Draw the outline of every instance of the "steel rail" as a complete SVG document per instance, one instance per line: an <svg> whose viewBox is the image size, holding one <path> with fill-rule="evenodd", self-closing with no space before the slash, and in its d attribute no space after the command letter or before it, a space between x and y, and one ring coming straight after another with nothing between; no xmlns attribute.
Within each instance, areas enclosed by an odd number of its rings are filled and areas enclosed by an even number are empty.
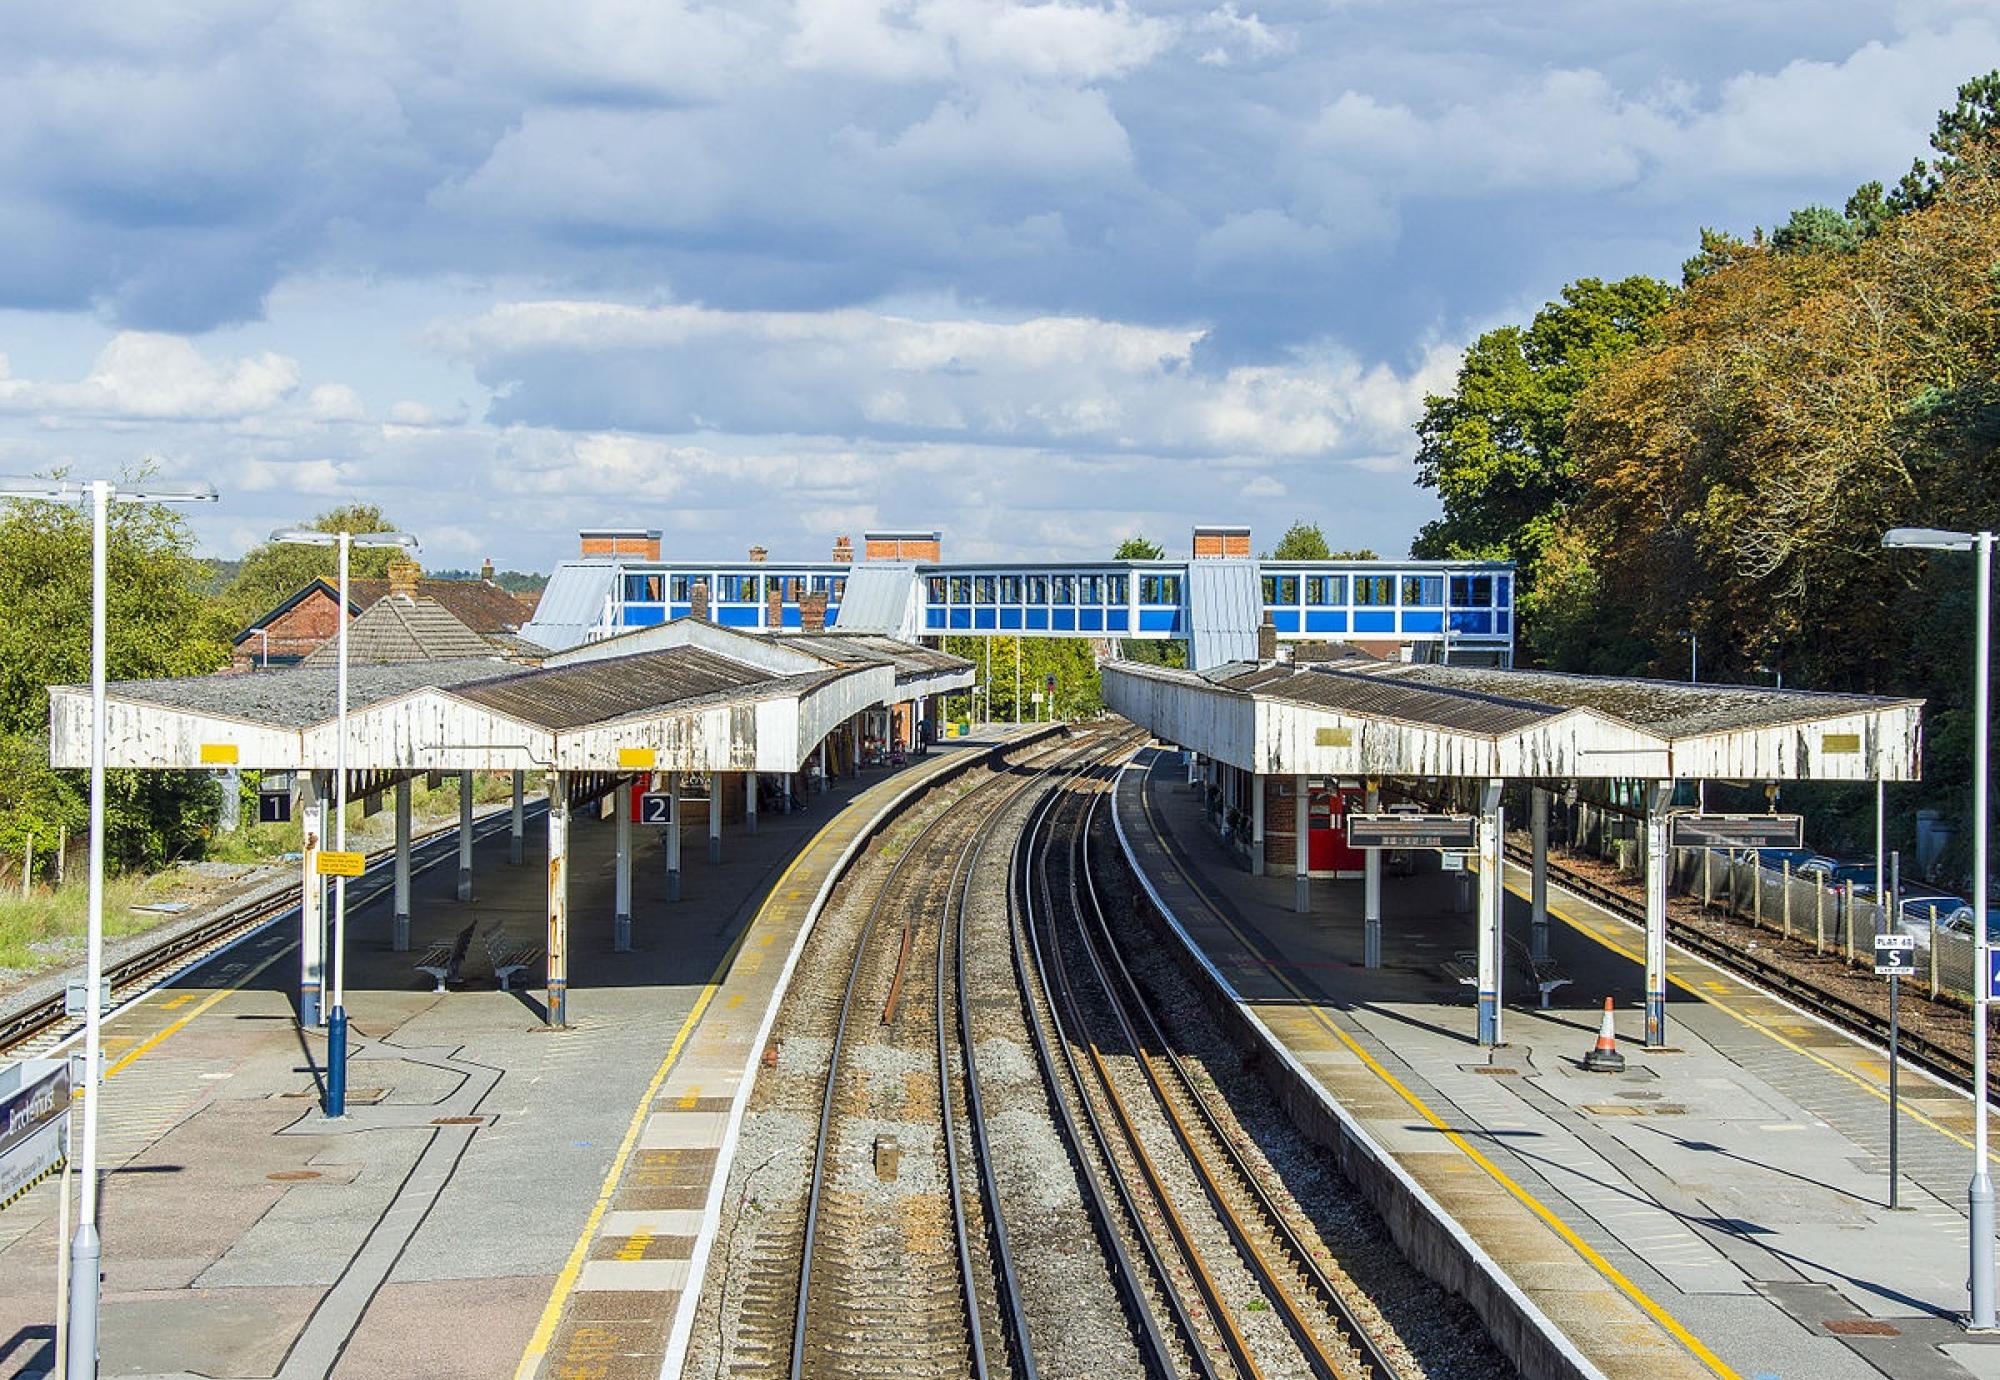
<svg viewBox="0 0 2000 1380"><path fill-rule="evenodd" d="M1079 1171L1094 1226L1112 1264L1114 1280L1137 1332L1143 1359L1154 1376L1175 1377L1180 1375L1171 1348L1145 1296L1138 1267L1115 1227L1109 1192L1099 1176L1074 1113L1070 1110L1050 1047L1059 1047L1096 1149L1111 1173L1112 1186L1139 1242L1196 1369L1205 1377L1214 1377L1213 1366L1122 1175L1118 1173L1106 1131L1086 1092L1087 1086L1060 1021L1030 897L1033 874L1033 842L1061 792L1053 785L1044 794L1016 842L1012 878L1015 922L1014 965L1032 1039L1055 1118ZM1050 1021L1058 1026L1052 1041L1037 1007L1028 967L1031 960L1040 971Z"/></svg>
<svg viewBox="0 0 2000 1380"><path fill-rule="evenodd" d="M140 990L121 999L120 1005L184 973L195 971L218 951L295 912L302 903L302 884L292 884L268 897L236 904L107 966L104 973L115 994L138 985ZM10 1051L59 1027L66 1018L65 996L58 992L0 1018L0 1051ZM412 859L420 852L428 853L455 839L459 825L454 821L412 839ZM475 825L475 841L482 840L510 825L505 813L497 811L484 828ZM394 858L393 846L369 854L365 865L369 873ZM352 902L356 907L376 900L393 886L393 881ZM547 810L544 804L527 807L524 815Z"/></svg>
<svg viewBox="0 0 2000 1380"><path fill-rule="evenodd" d="M1172 1071L1174 1080L1256 1204L1271 1233L1330 1311L1348 1346L1357 1354L1365 1374L1395 1380L1399 1374L1311 1253L1266 1184L1225 1129L1190 1070L1165 1033L1111 933L1107 911L1090 857L1089 836L1104 794L1093 793L1077 831L1075 849L1080 861L1072 875L1081 879L1079 891L1102 943L1083 928L1086 949L1107 992L1158 1100L1190 1161L1196 1165L1211 1199L1272 1298L1314 1370L1324 1380L1337 1380L1343 1369L1319 1339L1293 1290L1286 1287L1223 1191L1218 1172L1196 1144L1196 1132L1188 1126L1127 1014L1137 1012L1152 1043ZM1099 953L1107 957L1118 976L1115 993Z"/></svg>
<svg viewBox="0 0 2000 1380"><path fill-rule="evenodd" d="M830 1049L811 1173L798 1274L789 1375L795 1380L804 1380L806 1360L806 1336L811 1310L811 1285L826 1172L828 1146L842 1058L860 976L874 933L900 876L933 833L946 823L963 824L962 809L994 783L989 780L957 799L926 824L898 856L876 892L856 943ZM989 1374L970 1252L961 1186L954 1172L949 1186L975 1379L982 1380ZM951 1119L948 1079L941 1063L940 1086L949 1138ZM1050 748L1031 754L1022 767L1050 756L1077 756L1073 749ZM1005 794L1001 808L1034 781L1032 775ZM993 810L987 823L976 826L974 837L988 827L1000 811ZM998 1197L989 1202L990 1216L998 1219ZM1012 1280L1011 1262L1003 1277ZM942 966L942 926L939 957Z"/></svg>

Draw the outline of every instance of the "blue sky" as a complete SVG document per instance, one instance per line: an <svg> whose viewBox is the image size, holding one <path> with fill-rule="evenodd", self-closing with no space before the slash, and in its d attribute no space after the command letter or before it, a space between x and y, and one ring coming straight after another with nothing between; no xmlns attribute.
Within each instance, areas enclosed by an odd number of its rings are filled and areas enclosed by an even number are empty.
<svg viewBox="0 0 2000 1380"><path fill-rule="evenodd" d="M813 557L871 525L941 527L951 556L1090 556L1139 531L1182 551L1196 521L1249 521L1265 545L1296 515L1319 522L1334 542L1401 554L1434 503L1411 483L1412 419L1479 330L1526 315L1573 277L1648 272L1673 277L1703 224L1743 231L1905 169L1960 80L2000 65L2000 18L1986 2L1827 0L1298 0L1150 3L876 0L392 5L193 0L176 6L14 8L0 76L0 472L115 470L144 458L223 490L196 525L216 555L344 499L374 501L425 540L427 564L543 567L572 552L580 525L657 525L678 554Z"/></svg>

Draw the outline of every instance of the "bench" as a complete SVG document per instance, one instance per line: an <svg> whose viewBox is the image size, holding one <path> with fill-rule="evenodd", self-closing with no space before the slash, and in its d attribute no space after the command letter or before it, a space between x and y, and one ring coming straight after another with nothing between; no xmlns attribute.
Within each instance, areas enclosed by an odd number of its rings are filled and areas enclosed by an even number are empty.
<svg viewBox="0 0 2000 1380"><path fill-rule="evenodd" d="M510 979L514 974L526 971L541 960L544 950L531 944L511 942L503 931L497 927L488 933L485 939L485 949L492 966L495 978L501 991L510 991Z"/></svg>
<svg viewBox="0 0 2000 1380"><path fill-rule="evenodd" d="M1441 965L1445 976L1455 980L1459 985L1476 988L1478 981L1478 954L1473 951L1461 951L1454 954L1453 958Z"/></svg>
<svg viewBox="0 0 2000 1380"><path fill-rule="evenodd" d="M473 936L475 926L469 923L457 935L454 941L447 943L441 942L430 947L419 961L413 965L415 970L431 976L435 980L437 993L445 993L448 983L460 981L460 970Z"/></svg>
<svg viewBox="0 0 2000 1380"><path fill-rule="evenodd" d="M1529 949L1517 941L1510 941L1508 947L1518 969L1538 989L1541 1009L1548 1009L1551 994L1557 989L1570 984L1572 980L1554 959L1535 959Z"/></svg>

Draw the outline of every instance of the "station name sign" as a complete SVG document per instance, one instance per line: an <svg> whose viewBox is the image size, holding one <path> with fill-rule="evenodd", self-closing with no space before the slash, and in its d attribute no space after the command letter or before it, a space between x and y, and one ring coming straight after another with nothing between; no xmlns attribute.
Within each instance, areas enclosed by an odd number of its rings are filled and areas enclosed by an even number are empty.
<svg viewBox="0 0 2000 1380"><path fill-rule="evenodd" d="M1352 848L1425 849L1463 850L1477 848L1477 819L1471 815L1392 813L1368 814L1351 812L1346 818L1347 845Z"/></svg>
<svg viewBox="0 0 2000 1380"><path fill-rule="evenodd" d="M1755 849L1770 848L1796 849L1803 846L1803 816L1793 814L1675 814L1669 819L1669 846L1679 848Z"/></svg>

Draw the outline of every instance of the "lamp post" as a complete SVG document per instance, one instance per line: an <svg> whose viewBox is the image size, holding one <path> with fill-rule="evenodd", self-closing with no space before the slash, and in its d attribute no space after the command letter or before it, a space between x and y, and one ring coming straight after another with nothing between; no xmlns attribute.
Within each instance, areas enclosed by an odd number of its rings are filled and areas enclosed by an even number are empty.
<svg viewBox="0 0 2000 1380"><path fill-rule="evenodd" d="M1992 976L1988 930L1987 832L1988 828L1990 604L1991 558L1996 535L1992 531L1969 533L1923 528L1896 528L1884 534L1881 544L1886 549L1977 551L1974 735L1974 940L1973 1090L1976 1103L1974 1170L1969 1186L1970 1292L1969 1328L1988 1331L1995 1327L1995 1209L1993 1185L1988 1165L1987 1023Z"/></svg>
<svg viewBox="0 0 2000 1380"><path fill-rule="evenodd" d="M85 1013L84 1118L77 1227L71 1241L66 1354L67 1380L93 1380L96 1375L101 1243L97 1226L97 1114L102 1057L103 885L105 838L104 784L107 756L105 728L108 510L111 503L213 502L218 498L213 486L178 487L136 484L126 490L107 480L73 481L0 478L0 496L66 502L87 499L92 508L91 735L89 794L88 904Z"/></svg>
<svg viewBox="0 0 2000 1380"><path fill-rule="evenodd" d="M335 769L335 851L346 852L349 577L350 550L354 547L417 550L416 538L401 532L352 533L347 531L329 532L303 528L274 531L269 539L274 543L337 547L338 557L337 735ZM326 1085L324 1112L329 1119L345 1116L347 1018L344 1008L344 941L346 876L336 874L332 936L332 963Z"/></svg>

